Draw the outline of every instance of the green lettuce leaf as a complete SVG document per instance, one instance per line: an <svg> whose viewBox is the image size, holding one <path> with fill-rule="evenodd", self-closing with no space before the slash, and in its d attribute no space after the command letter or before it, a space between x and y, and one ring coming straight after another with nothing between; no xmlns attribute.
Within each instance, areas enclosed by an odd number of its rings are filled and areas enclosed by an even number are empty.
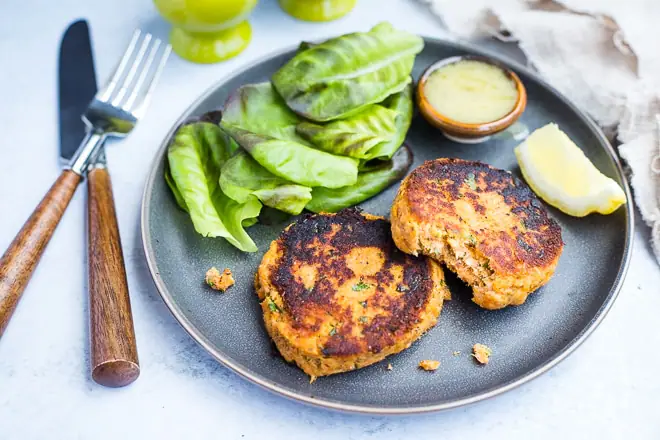
<svg viewBox="0 0 660 440"><path fill-rule="evenodd" d="M239 249L245 252L255 252L259 249L244 228L254 225L257 222L262 206L261 202L255 197L242 204L236 202L225 195L221 191L217 191L214 199L214 203L217 207L217 211L223 222L229 235L217 235L223 237L230 243Z"/></svg>
<svg viewBox="0 0 660 440"><path fill-rule="evenodd" d="M295 183L310 187L323 186L329 188L336 188L353 184L357 181L358 167L358 161L352 158L333 155L290 140L283 140L264 135L258 134L226 124L224 119L221 123L221 127L262 166L275 175Z"/></svg>
<svg viewBox="0 0 660 440"><path fill-rule="evenodd" d="M278 139L295 141L299 143L308 144L296 132L296 126L302 119L288 108L269 82L264 83L250 84L242 86L230 95L225 104L222 116L222 123L257 134L268 136Z"/></svg>
<svg viewBox="0 0 660 440"><path fill-rule="evenodd" d="M247 228L254 225L259 222L259 217L247 217L249 218L245 218L242 222L243 227L246 228ZM261 212L258 214L261 215Z"/></svg>
<svg viewBox="0 0 660 440"><path fill-rule="evenodd" d="M317 45L310 46L299 52L271 77L273 84L278 93L283 97L288 107L301 116L316 121L326 121L339 118L344 118L356 113L368 106L382 101L391 94L401 91L411 80L410 75L413 67L415 56L423 49L423 40L418 36L394 29L389 23L380 23L366 33L353 33L331 39Z"/></svg>
<svg viewBox="0 0 660 440"><path fill-rule="evenodd" d="M385 100L381 105L397 113L395 124L395 135L391 137L388 141L381 143L370 151L371 158L391 158L404 142L407 133L411 124L414 110L413 95L413 86L411 82L400 92L392 95Z"/></svg>
<svg viewBox="0 0 660 440"><path fill-rule="evenodd" d="M189 212L185 202L172 177L171 172L168 165L166 165L164 175L166 183L170 189L173 195L178 206L184 211Z"/></svg>
<svg viewBox="0 0 660 440"><path fill-rule="evenodd" d="M412 153L407 146L402 146L389 161L378 161L359 174L357 182L353 185L335 189L321 188L314 188L312 192L312 199L305 208L313 212L337 212L344 208L356 205L378 194L405 176L412 163L413 157Z"/></svg>
<svg viewBox="0 0 660 440"><path fill-rule="evenodd" d="M392 110L377 104L373 104L357 114L346 119L336 120L323 124L308 122L302 122L296 126L297 133L309 141L316 147L330 153L364 159L370 159L374 157L371 150L383 143L387 143L397 135L397 129L396 120L399 115L396 110Z"/></svg>
<svg viewBox="0 0 660 440"><path fill-rule="evenodd" d="M244 223L249 223L258 216L262 206L258 199L254 197L241 204L223 194L219 184L220 171L237 147L230 137L212 122L192 122L181 126L175 134L168 148L167 156L171 179L181 200L189 213L195 229L200 234L206 237L223 237L240 250L251 252L257 251L257 247L244 229Z"/></svg>
<svg viewBox="0 0 660 440"><path fill-rule="evenodd" d="M311 198L311 188L294 184L273 174L264 168L243 150L239 150L233 157L226 162L222 168L220 176L220 185L224 194L240 203L245 203L254 195L265 205L295 215L299 214Z"/></svg>
<svg viewBox="0 0 660 440"><path fill-rule="evenodd" d="M306 41L302 41L299 45L296 53L299 53L304 51L318 44L316 43Z"/></svg>

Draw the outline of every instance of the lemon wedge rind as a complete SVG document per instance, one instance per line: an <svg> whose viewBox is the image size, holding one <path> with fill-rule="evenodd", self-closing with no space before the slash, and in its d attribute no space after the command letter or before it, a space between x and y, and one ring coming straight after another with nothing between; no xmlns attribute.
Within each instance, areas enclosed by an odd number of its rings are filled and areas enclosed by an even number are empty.
<svg viewBox="0 0 660 440"><path fill-rule="evenodd" d="M534 132L514 150L524 178L534 192L546 202L567 214L581 218L591 213L610 214L626 203L626 195L619 185L612 179L601 173L585 155L556 124L548 124Z"/></svg>

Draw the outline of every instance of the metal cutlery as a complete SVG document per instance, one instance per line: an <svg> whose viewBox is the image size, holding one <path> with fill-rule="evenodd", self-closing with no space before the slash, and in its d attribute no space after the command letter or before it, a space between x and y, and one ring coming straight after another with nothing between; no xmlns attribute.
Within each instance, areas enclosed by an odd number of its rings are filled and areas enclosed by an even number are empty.
<svg viewBox="0 0 660 440"><path fill-rule="evenodd" d="M90 318L93 376L97 382L111 386L120 386L132 382L139 373L131 313L109 177L102 165L90 169L90 164L97 164L105 141L109 137L124 137L131 131L146 109L170 52L170 47L149 34L137 30L133 36L109 83L97 93L81 116L87 130L85 136L69 163L35 209L0 260L0 336L2 335L31 276L44 250L82 178L89 172L90 198L89 202ZM66 108L68 112L62 119L70 118L76 107L73 103ZM82 87L90 90L90 78L87 74L87 80L80 79Z"/></svg>
<svg viewBox="0 0 660 440"><path fill-rule="evenodd" d="M102 146L96 153L88 171L88 251L89 273L91 365L93 379L98 383L108 386L123 386L133 382L139 375L139 364L127 282L110 178L105 162L105 155ZM92 131L103 137L124 137L131 131L145 110L161 71L169 55L170 48L159 40L138 30L134 34L108 85L99 91L82 117L88 121Z"/></svg>
<svg viewBox="0 0 660 440"><path fill-rule="evenodd" d="M88 258L90 322L104 310L122 323L119 327L120 333L113 332L114 328L107 330L105 326L90 326L90 348L92 353L100 353L107 344L97 343L108 338L115 341L112 352L105 351L105 355L93 357L94 361L91 370L92 378L101 377L103 384L127 384L139 376L139 365L128 292L127 282L109 175L105 169L105 154L102 146L97 157L87 169L88 195ZM86 126L81 117L97 92L95 69L89 28L86 21L80 20L67 27L60 45L59 63L60 149L61 157L68 162L76 151L86 133ZM97 368L103 368L103 374L95 374ZM106 281L100 276L99 272L106 272ZM99 334L108 336L100 338Z"/></svg>
<svg viewBox="0 0 660 440"><path fill-rule="evenodd" d="M126 276L109 175L105 169L105 154L102 146L98 157L88 168L88 258L90 321L92 316L98 316L103 309L122 322L121 333L108 336L117 342L113 351L102 357L103 361L98 361L98 355L92 368L92 377L101 376L104 384L111 383L115 385L129 383L139 375L139 364L130 308ZM86 21L79 20L69 26L63 36L60 46L59 60L60 152L63 159L70 160L85 135L86 126L81 117L97 92L95 69L89 28ZM105 327L95 328L90 324L90 351L96 353L101 351L97 344L98 334L106 334ZM103 271L107 272L107 281L103 282L98 274ZM103 365L104 374L94 374L98 365ZM104 297L112 300L108 306L103 307L104 302L111 301Z"/></svg>

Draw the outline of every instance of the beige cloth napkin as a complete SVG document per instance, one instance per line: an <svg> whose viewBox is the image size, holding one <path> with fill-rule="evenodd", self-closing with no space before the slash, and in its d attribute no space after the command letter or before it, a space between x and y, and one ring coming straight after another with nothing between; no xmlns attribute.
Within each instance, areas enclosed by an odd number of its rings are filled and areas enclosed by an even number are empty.
<svg viewBox="0 0 660 440"><path fill-rule="evenodd" d="M531 63L547 80L589 114L609 133L615 133L620 143L619 152L629 167L635 201L645 221L652 229L652 244L656 257L660 264L660 46L660 0L467 0L460 2L453 0L419 0L428 5L432 12L440 17L450 32L461 38L471 38L488 34L517 41Z"/></svg>

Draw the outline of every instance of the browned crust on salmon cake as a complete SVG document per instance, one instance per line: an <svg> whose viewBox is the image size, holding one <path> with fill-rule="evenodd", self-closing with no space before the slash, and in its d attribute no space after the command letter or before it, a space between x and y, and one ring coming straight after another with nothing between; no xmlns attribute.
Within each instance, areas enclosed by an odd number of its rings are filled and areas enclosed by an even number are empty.
<svg viewBox="0 0 660 440"><path fill-rule="evenodd" d="M284 358L295 363L312 378L353 370L375 363L408 347L437 322L444 298L449 298L441 267L430 258L411 256L399 251L392 241L389 223L383 218L364 213L356 209L347 209L335 214L307 215L287 227L278 239L273 242L264 257L255 277L255 287L261 303L266 329Z"/></svg>
<svg viewBox="0 0 660 440"><path fill-rule="evenodd" d="M553 274L563 249L560 226L548 215L546 208L526 184L508 172L479 162L444 158L426 162L411 173L402 183L393 204L391 215L393 239L400 250L413 255L427 255L444 264L473 288L473 301L487 310L522 304L529 294L546 283Z"/></svg>

